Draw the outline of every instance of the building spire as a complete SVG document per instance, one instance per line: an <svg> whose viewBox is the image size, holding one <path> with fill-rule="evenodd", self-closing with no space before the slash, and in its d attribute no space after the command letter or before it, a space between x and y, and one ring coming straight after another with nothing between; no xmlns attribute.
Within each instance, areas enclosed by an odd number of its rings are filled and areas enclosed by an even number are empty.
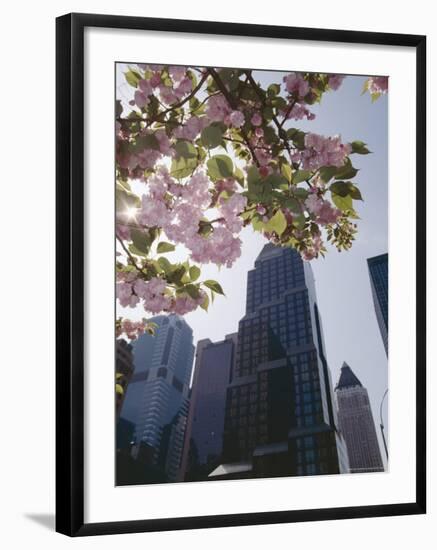
<svg viewBox="0 0 437 550"><path fill-rule="evenodd" d="M339 380L335 390L343 389L358 386L363 387L360 381L346 362L344 362L341 368L341 372Z"/></svg>

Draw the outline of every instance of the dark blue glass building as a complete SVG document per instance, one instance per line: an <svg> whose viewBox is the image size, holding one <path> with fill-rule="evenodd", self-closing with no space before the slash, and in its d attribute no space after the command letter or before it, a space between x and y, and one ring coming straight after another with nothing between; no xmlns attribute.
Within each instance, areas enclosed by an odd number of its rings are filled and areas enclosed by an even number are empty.
<svg viewBox="0 0 437 550"><path fill-rule="evenodd" d="M209 474L221 463L223 444L223 438L227 387L231 380L233 363L235 358L237 339L237 334L226 335L224 340L216 342L206 339L198 342L196 352L196 359L191 392L190 405L186 435L181 478L190 481L206 480Z"/></svg>
<svg viewBox="0 0 437 550"><path fill-rule="evenodd" d="M246 314L239 324L236 363L232 379L227 392L223 455L223 462L210 476L217 478L263 477L339 473L348 472L348 460L346 447L337 427L331 379L326 359L322 328L316 298L313 276L309 263L304 262L295 250L267 244L255 261L255 268L248 273Z"/></svg>
<svg viewBox="0 0 437 550"><path fill-rule="evenodd" d="M376 315L380 331L383 341L386 353L388 354L388 253L370 258L367 260L370 277L371 287Z"/></svg>

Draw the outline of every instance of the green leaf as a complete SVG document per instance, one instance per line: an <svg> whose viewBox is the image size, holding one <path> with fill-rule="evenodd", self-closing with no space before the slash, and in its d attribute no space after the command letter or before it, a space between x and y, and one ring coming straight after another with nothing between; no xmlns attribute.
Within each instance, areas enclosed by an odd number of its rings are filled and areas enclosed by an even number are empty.
<svg viewBox="0 0 437 550"><path fill-rule="evenodd" d="M281 167L281 172L290 184L292 180L292 170L289 164L284 163Z"/></svg>
<svg viewBox="0 0 437 550"><path fill-rule="evenodd" d="M166 275L170 274L172 272L173 268L172 264L170 263L168 259L164 257L160 257L157 261L160 267L162 268Z"/></svg>
<svg viewBox="0 0 437 550"><path fill-rule="evenodd" d="M285 110L287 106L287 102L284 98L280 96L275 96L277 97L272 98L271 102L272 106L276 108L278 110Z"/></svg>
<svg viewBox="0 0 437 550"><path fill-rule="evenodd" d="M197 299L200 297L200 291L198 287L198 286L191 284L187 284L183 289L190 297L196 300Z"/></svg>
<svg viewBox="0 0 437 550"><path fill-rule="evenodd" d="M261 183L262 183L263 186L269 185L272 189L274 188L278 188L282 185L287 183L286 177L282 175L277 173L274 173L269 175L263 179Z"/></svg>
<svg viewBox="0 0 437 550"><path fill-rule="evenodd" d="M159 142L154 134L148 134L142 135L137 137L134 144L132 148L132 152L136 153L140 153L146 149L159 150Z"/></svg>
<svg viewBox="0 0 437 550"><path fill-rule="evenodd" d="M258 183L260 180L260 176L258 168L254 165L253 165L248 168L247 174L248 173L247 179L248 183L249 186L253 184Z"/></svg>
<svg viewBox="0 0 437 550"><path fill-rule="evenodd" d="M265 232L275 232L280 237L287 227L287 222L284 214L282 210L278 210L274 215L265 225Z"/></svg>
<svg viewBox="0 0 437 550"><path fill-rule="evenodd" d="M199 267L194 265L189 268L189 273L191 281L194 281L198 279L201 273L201 271Z"/></svg>
<svg viewBox="0 0 437 550"><path fill-rule="evenodd" d="M352 182L336 181L330 187L331 192L344 197L348 195L353 199L358 200L363 200L359 188L355 186Z"/></svg>
<svg viewBox="0 0 437 550"><path fill-rule="evenodd" d="M342 212L346 212L353 209L353 205L352 198L349 194L344 197L340 196L335 193L331 192L331 194L333 202Z"/></svg>
<svg viewBox="0 0 437 550"><path fill-rule="evenodd" d="M234 168L232 160L228 156L224 155L216 155L207 161L208 174L212 181L216 181L218 180L227 178L233 176Z"/></svg>
<svg viewBox="0 0 437 550"><path fill-rule="evenodd" d="M159 253L163 253L170 252L174 251L176 247L175 246L174 244L162 241L162 242L159 243L157 247L157 252Z"/></svg>
<svg viewBox="0 0 437 550"><path fill-rule="evenodd" d="M148 254L150 247L150 238L148 234L146 236L145 232L139 229L131 229L130 233L133 244L137 250L145 254Z"/></svg>
<svg viewBox="0 0 437 550"><path fill-rule="evenodd" d="M293 184L297 184L307 180L311 177L311 171L305 170L298 170L293 173L292 179L293 183Z"/></svg>
<svg viewBox="0 0 437 550"><path fill-rule="evenodd" d="M117 182L116 187L116 207L117 211L121 211L128 208L137 207L141 206L141 201L139 197L133 193L124 188L121 184Z"/></svg>
<svg viewBox="0 0 437 550"><path fill-rule="evenodd" d="M186 268L184 265L179 264L175 266L171 266L171 271L167 278L169 282L178 285L182 285L190 282L189 276L188 276Z"/></svg>
<svg viewBox="0 0 437 550"><path fill-rule="evenodd" d="M204 299L202 303L201 302L200 307L206 311L208 311L210 301L208 295L205 293Z"/></svg>
<svg viewBox="0 0 437 550"><path fill-rule="evenodd" d="M337 171L337 167L333 166L325 166L319 169L319 173L320 177L324 183L326 183L332 179L336 173Z"/></svg>
<svg viewBox="0 0 437 550"><path fill-rule="evenodd" d="M141 80L141 76L136 72L131 69L125 73L125 77L127 82L133 87L137 87L140 80Z"/></svg>
<svg viewBox="0 0 437 550"><path fill-rule="evenodd" d="M267 93L269 97L273 97L279 94L280 92L280 85L278 84L272 84L268 86Z"/></svg>
<svg viewBox="0 0 437 550"><path fill-rule="evenodd" d="M302 200L302 201L306 199L308 196L308 192L306 189L302 188L298 188L293 191L295 196Z"/></svg>
<svg viewBox="0 0 437 550"><path fill-rule="evenodd" d="M238 167L235 167L234 173L233 175L234 177L241 186L244 187L244 174L242 170Z"/></svg>
<svg viewBox="0 0 437 550"><path fill-rule="evenodd" d="M180 139L175 143L174 148L176 152L176 158L179 159L179 158L190 159L197 158L197 151L194 145L189 141Z"/></svg>
<svg viewBox="0 0 437 550"><path fill-rule="evenodd" d="M370 152L363 141L357 140L351 143L353 153L362 154L369 154Z"/></svg>
<svg viewBox="0 0 437 550"><path fill-rule="evenodd" d="M189 176L194 171L198 164L197 151L192 143L184 140L178 140L175 145L176 152L176 156L172 161L170 172L173 177L180 179Z"/></svg>
<svg viewBox="0 0 437 550"><path fill-rule="evenodd" d="M347 158L344 166L337 169L335 177L335 179L349 179L353 178L357 175L358 171L358 170L353 167L351 162L349 158Z"/></svg>
<svg viewBox="0 0 437 550"><path fill-rule="evenodd" d="M128 249L131 254L138 256L146 257L147 255L148 254L143 251L139 250L136 246L131 243L130 245L129 243Z"/></svg>
<svg viewBox="0 0 437 550"><path fill-rule="evenodd" d="M125 394L124 393L123 387L119 384L116 384L115 387L116 393L121 395Z"/></svg>
<svg viewBox="0 0 437 550"><path fill-rule="evenodd" d="M291 128L287 130L287 137L292 140L295 146L299 149L304 149L305 147L305 133L295 128Z"/></svg>
<svg viewBox="0 0 437 550"><path fill-rule="evenodd" d="M292 225L296 227L297 229L301 230L304 228L306 221L306 219L304 215L302 214L296 216L295 217L294 215Z"/></svg>
<svg viewBox="0 0 437 550"><path fill-rule="evenodd" d="M224 294L223 290L221 286L217 281L213 280L207 280L203 282L204 286L205 286L214 292L219 294L224 295Z"/></svg>
<svg viewBox="0 0 437 550"><path fill-rule="evenodd" d="M289 199L288 197L284 203L284 206L289 209L293 212L297 213L301 213L302 209L301 207L301 203L295 198L294 197L290 197Z"/></svg>
<svg viewBox="0 0 437 550"><path fill-rule="evenodd" d="M202 130L201 135L201 140L203 145L209 149L213 149L221 144L223 133L222 128L217 124L212 124Z"/></svg>
<svg viewBox="0 0 437 550"><path fill-rule="evenodd" d="M269 122L272 120L273 116L273 111L272 107L267 106L263 108L262 113L264 119L268 122Z"/></svg>
<svg viewBox="0 0 437 550"><path fill-rule="evenodd" d="M255 231L259 231L260 232L264 230L265 224L262 219L262 217L257 214L252 218L252 226Z"/></svg>

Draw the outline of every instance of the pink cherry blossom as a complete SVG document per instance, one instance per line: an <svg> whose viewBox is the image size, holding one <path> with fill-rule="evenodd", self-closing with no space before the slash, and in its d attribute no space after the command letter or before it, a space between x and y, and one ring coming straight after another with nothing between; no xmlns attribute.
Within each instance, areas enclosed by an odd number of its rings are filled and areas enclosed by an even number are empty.
<svg viewBox="0 0 437 550"><path fill-rule="evenodd" d="M149 227L161 227L169 220L170 214L164 202L158 200L146 195L143 195L141 209L137 217L140 224Z"/></svg>
<svg viewBox="0 0 437 550"><path fill-rule="evenodd" d="M316 170L323 166L335 166L339 167L344 165L347 156L351 153L352 149L350 144L342 144L340 136L328 137L308 132L305 136L305 150L294 153L292 160L297 162L301 160L303 169L308 170Z"/></svg>
<svg viewBox="0 0 437 550"><path fill-rule="evenodd" d="M341 85L345 77L344 75L334 74L330 74L328 80L328 86L333 90L337 90Z"/></svg>
<svg viewBox="0 0 437 550"><path fill-rule="evenodd" d="M283 78L286 86L286 88L289 93L296 94L299 98L303 98L310 90L309 84L303 77L300 73L296 73L294 72Z"/></svg>
<svg viewBox="0 0 437 550"><path fill-rule="evenodd" d="M150 80L142 79L138 82L138 86L141 91L145 96L149 96L153 94L153 88L150 82Z"/></svg>
<svg viewBox="0 0 437 550"><path fill-rule="evenodd" d="M192 81L189 77L185 77L174 90L175 95L180 99L187 94L191 92L192 88Z"/></svg>
<svg viewBox="0 0 437 550"><path fill-rule="evenodd" d="M225 97L221 94L216 94L208 98L207 104L205 112L208 117L211 121L223 121L231 112L231 108L228 103Z"/></svg>
<svg viewBox="0 0 437 550"><path fill-rule="evenodd" d="M259 126L262 124L263 120L263 119L260 113L256 112L252 115L251 119L251 123L255 126Z"/></svg>
<svg viewBox="0 0 437 550"><path fill-rule="evenodd" d="M227 118L227 122L225 119L225 123L229 123L229 125L235 127L235 128L239 128L244 124L245 120L244 114L241 111L235 110L231 112Z"/></svg>
<svg viewBox="0 0 437 550"><path fill-rule="evenodd" d="M388 91L388 77L384 76L377 77L375 76L369 78L367 82L369 92L372 94L386 94Z"/></svg>
<svg viewBox="0 0 437 550"><path fill-rule="evenodd" d="M176 137L186 139L192 141L196 139L204 127L206 127L209 123L208 117L200 117L192 116L182 125L176 128L173 134Z"/></svg>
<svg viewBox="0 0 437 550"><path fill-rule="evenodd" d="M159 92L161 100L166 104L169 105L176 102L178 100L178 96L177 96L172 88L163 84L159 84Z"/></svg>
<svg viewBox="0 0 437 550"><path fill-rule="evenodd" d="M186 67L182 66L170 66L168 70L169 70L169 74L173 81L178 82L182 80L185 76L186 72Z"/></svg>
<svg viewBox="0 0 437 550"><path fill-rule="evenodd" d="M123 319L120 326L117 331L117 336L121 336L122 334L126 335L128 339L133 340L137 339L141 335L143 334L145 329L142 321L135 322L128 319Z"/></svg>
<svg viewBox="0 0 437 550"><path fill-rule="evenodd" d="M153 88L157 88L161 83L161 77L160 72L155 72L150 79L150 83Z"/></svg>
<svg viewBox="0 0 437 550"><path fill-rule="evenodd" d="M144 108L149 102L149 98L141 91L140 90L136 90L134 95L135 103L140 109Z"/></svg>
<svg viewBox="0 0 437 550"><path fill-rule="evenodd" d="M327 201L320 197L315 194L310 194L308 198L305 200L305 204L307 207L309 212L315 215L316 220L319 224L324 225L336 223L343 213L338 209L333 207L330 202Z"/></svg>
<svg viewBox="0 0 437 550"><path fill-rule="evenodd" d="M270 152L264 149L258 148L255 151L255 155L257 159L259 164L261 167L265 166L272 160L272 156Z"/></svg>
<svg viewBox="0 0 437 550"><path fill-rule="evenodd" d="M301 120L305 118L308 120L312 120L315 119L315 114L309 111L310 110L300 103L294 103L291 109L287 108L280 111L282 116L287 116L287 120L291 119L294 120Z"/></svg>
<svg viewBox="0 0 437 550"><path fill-rule="evenodd" d="M247 202L247 198L240 194L236 193L227 200L222 198L220 202L219 209L220 215L224 218L226 226L232 233L239 233L243 226L243 222L239 216L240 213L245 209Z"/></svg>

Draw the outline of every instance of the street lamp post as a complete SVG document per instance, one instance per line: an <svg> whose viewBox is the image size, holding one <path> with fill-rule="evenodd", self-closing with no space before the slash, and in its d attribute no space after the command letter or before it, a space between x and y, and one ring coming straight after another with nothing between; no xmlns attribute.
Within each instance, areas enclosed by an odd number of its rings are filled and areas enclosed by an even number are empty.
<svg viewBox="0 0 437 550"><path fill-rule="evenodd" d="M388 450L384 432L384 425L382 415L382 409L384 400L387 395L388 391L388 388L387 388L382 398L380 406L380 427L386 455L388 461Z"/></svg>

